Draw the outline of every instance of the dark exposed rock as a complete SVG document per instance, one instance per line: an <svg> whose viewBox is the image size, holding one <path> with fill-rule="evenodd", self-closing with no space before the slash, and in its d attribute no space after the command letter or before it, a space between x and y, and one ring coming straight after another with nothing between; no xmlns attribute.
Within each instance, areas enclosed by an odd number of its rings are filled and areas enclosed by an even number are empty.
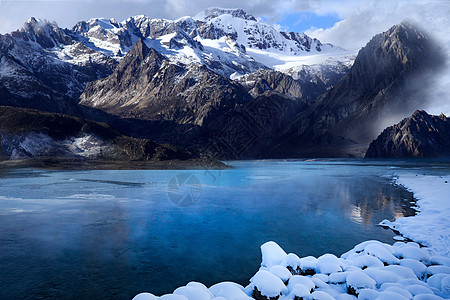
<svg viewBox="0 0 450 300"><path fill-rule="evenodd" d="M147 139L140 139L126 136L112 129L109 125L90 121L62 114L43 112L35 110L1 106L0 115L1 158L6 159L15 159L45 157L69 157L87 159L130 160L151 160L188 159L194 157L185 151L170 145L161 145ZM77 139L81 145L77 148Z"/></svg>
<svg viewBox="0 0 450 300"><path fill-rule="evenodd" d="M240 78L239 82L247 88L254 97L262 94L275 93L288 97L298 98L308 102L313 101L319 96L331 88L348 72L349 68L343 65L337 66L317 66L313 67L307 66L297 70L292 69L287 74L272 70L261 70L244 76Z"/></svg>
<svg viewBox="0 0 450 300"><path fill-rule="evenodd" d="M416 111L411 117L406 118L396 125L386 128L370 145L366 153L366 158L387 157L392 157L396 158L403 157L419 157L417 158L450 156L450 119L444 115L436 116L429 115L424 111Z"/></svg>
<svg viewBox="0 0 450 300"><path fill-rule="evenodd" d="M259 96L242 106L239 106L214 120L207 125L209 139L198 146L201 151L219 159L254 158L267 158L271 155L268 151L269 147L284 128L288 127L293 118L301 111L309 107L306 103L297 99L287 98L276 94Z"/></svg>
<svg viewBox="0 0 450 300"><path fill-rule="evenodd" d="M32 108L48 111L72 113L77 111L77 99L84 89L87 82L109 75L116 66L116 62L107 56L97 53L74 39L54 23L51 24L45 21L38 21L32 17L25 25L23 29L6 35L0 35L0 69L5 71L0 72L0 105L7 105ZM53 52L47 49L61 47L71 45L71 54L75 56L89 55L93 58L76 64L59 60Z"/></svg>
<svg viewBox="0 0 450 300"><path fill-rule="evenodd" d="M227 33L222 29L218 28L212 24L200 21L197 21L198 27L198 33L202 38L207 39L218 39L221 37L225 36L229 36L235 40L238 37L236 36L231 35L233 36L227 35Z"/></svg>
<svg viewBox="0 0 450 300"><path fill-rule="evenodd" d="M252 297L257 300L275 300L279 299L280 296L272 297L270 297L263 295L262 294L258 289L256 286L253 291Z"/></svg>
<svg viewBox="0 0 450 300"><path fill-rule="evenodd" d="M253 96L255 96L267 93L276 93L290 97L297 98L303 98L305 93L303 85L296 81L290 76L280 72L271 70L260 70L256 72L245 76L240 79L240 83L247 87L247 88Z"/></svg>
<svg viewBox="0 0 450 300"><path fill-rule="evenodd" d="M234 17L244 19L244 20L257 21L255 17L247 13L242 9L230 9L214 8L210 8L205 10L205 20L211 20L209 19L215 18L221 15L228 14L232 15Z"/></svg>
<svg viewBox="0 0 450 300"><path fill-rule="evenodd" d="M159 69L164 60L163 56L153 49L149 49L140 38L133 47L121 61L112 75L108 77L95 82L90 82L87 86L81 98L81 104L85 103L86 99L96 99L92 106L104 109L108 111L110 107L115 106L120 107L139 93L139 89L144 88L152 79Z"/></svg>
<svg viewBox="0 0 450 300"><path fill-rule="evenodd" d="M35 42L39 44L44 48L49 48L58 47L62 45L70 45L72 41L71 37L67 35L64 31L59 28L55 22L51 23L45 20L43 21L39 21L32 17L25 23L23 28L19 31L12 32L11 34L13 37L17 37L21 38L25 41L30 41Z"/></svg>
<svg viewBox="0 0 450 300"><path fill-rule="evenodd" d="M407 21L393 27L386 32L375 36L365 47L361 49L349 74L342 79L334 88L320 99L321 103L316 114L319 120L315 125L321 129L333 127L332 132L363 143L371 141L377 133L373 131L384 118L395 115L402 114L409 115L421 103L422 99L416 99L416 92L420 92L425 87L426 75L424 79L423 73L437 70L443 61L443 57L436 46L426 34ZM420 79L414 77L417 73L422 75Z"/></svg>
<svg viewBox="0 0 450 300"><path fill-rule="evenodd" d="M200 125L232 109L237 105L248 102L250 97L243 87L224 77L213 72L204 66L190 65L185 67L169 63L163 56L153 49L149 49L142 41L138 41L134 47L123 59L114 73L109 77L89 84L82 96L81 104L103 109L108 112L113 114L147 120L171 120L183 125L189 123Z"/></svg>

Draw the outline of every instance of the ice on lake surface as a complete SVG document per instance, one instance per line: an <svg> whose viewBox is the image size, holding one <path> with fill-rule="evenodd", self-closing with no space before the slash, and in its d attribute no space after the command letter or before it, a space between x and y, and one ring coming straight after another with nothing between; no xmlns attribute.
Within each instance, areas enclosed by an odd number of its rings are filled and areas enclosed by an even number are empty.
<svg viewBox="0 0 450 300"><path fill-rule="evenodd" d="M319 160L315 161L248 161L230 162L235 168L226 170L168 171L96 171L0 170L0 299L28 298L130 299L141 291L150 291L155 294L166 294L191 281L202 282L208 286L224 281L235 281L245 286L260 266L260 245L273 239L284 249L302 257L310 255L317 257L327 252L339 256L364 240L373 239L392 244L395 233L377 226L380 221L414 214L413 194L392 183L392 179L399 171L432 174L450 173L447 165L391 161L384 162L352 160Z"/></svg>

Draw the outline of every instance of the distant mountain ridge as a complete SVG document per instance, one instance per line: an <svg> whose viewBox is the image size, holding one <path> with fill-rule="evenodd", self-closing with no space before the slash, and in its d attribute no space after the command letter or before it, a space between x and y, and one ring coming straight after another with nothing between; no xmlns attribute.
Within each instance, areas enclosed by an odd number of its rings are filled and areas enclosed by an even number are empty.
<svg viewBox="0 0 450 300"><path fill-rule="evenodd" d="M161 54L171 63L182 67L194 64L203 65L210 70L218 74L232 79L270 67L254 58L246 50L253 49L258 51L258 58L264 57L274 51L286 55L309 55L313 53L341 53L343 49L327 44L323 44L302 34L295 38L298 34L281 32L240 10L227 10L209 9L204 14L204 20L185 17L177 20L153 19L143 16L131 17L120 23L112 19L97 18L79 22L71 29L61 29L53 22L31 18L25 23L23 29L4 35L0 35L0 88L3 92L2 104L56 111L73 111L87 83L111 75L117 65L140 38L148 48L153 48ZM255 39L271 43L261 46ZM351 59L344 57L344 60L350 63Z"/></svg>

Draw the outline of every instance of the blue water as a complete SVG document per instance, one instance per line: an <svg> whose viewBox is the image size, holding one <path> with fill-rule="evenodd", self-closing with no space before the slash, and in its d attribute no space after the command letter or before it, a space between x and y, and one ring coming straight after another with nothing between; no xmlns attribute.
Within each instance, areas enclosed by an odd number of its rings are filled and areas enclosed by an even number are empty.
<svg viewBox="0 0 450 300"><path fill-rule="evenodd" d="M436 174L449 173L447 165L349 160L320 160L316 161L251 161L229 162L235 168L226 170L168 171L112 171L108 170L74 171L54 171L30 169L12 170L0 170L0 299L130 299L139 292L148 291L157 294L168 293L190 281L200 281L208 286L221 281L230 280L246 285L261 263L259 245L270 240L276 241L288 252L293 252L301 256L312 255L317 256L329 252L339 255L365 239L377 239L390 244L395 233L375 225L382 220L415 214L410 207L413 195L401 187L392 184L392 178L397 174L407 172Z"/></svg>

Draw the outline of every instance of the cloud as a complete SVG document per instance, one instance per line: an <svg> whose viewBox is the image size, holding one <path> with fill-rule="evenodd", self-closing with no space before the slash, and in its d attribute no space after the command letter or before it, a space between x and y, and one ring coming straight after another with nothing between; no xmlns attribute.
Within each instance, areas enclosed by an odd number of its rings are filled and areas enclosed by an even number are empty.
<svg viewBox="0 0 450 300"><path fill-rule="evenodd" d="M358 49L365 45L371 37L378 33L385 31L394 25L399 23L407 17L441 40L445 43L449 43L450 39L449 25L450 1L418 1L414 0L388 1L378 1L370 0L368 1L363 1L359 4L347 5L338 6L334 5L327 6L322 10L316 7L316 12L332 11L338 14L344 20L327 29L319 28L312 28L305 33L317 38L322 41L336 44L348 49ZM354 3L354 1L349 1L350 4Z"/></svg>
<svg viewBox="0 0 450 300"><path fill-rule="evenodd" d="M323 42L327 42L341 46L350 50L358 50L368 42L372 36L385 31L407 18L427 32L447 54L447 64L442 71L436 74L426 74L430 84L422 101L425 110L433 114L438 114L442 112L448 116L450 115L450 21L450 1L444 0L401 0L395 1L381 0L366 0L364 1L348 1L343 5L337 5L336 1L321 1L311 8L316 14L336 13L342 20L330 28L311 28L305 33L317 38Z"/></svg>

